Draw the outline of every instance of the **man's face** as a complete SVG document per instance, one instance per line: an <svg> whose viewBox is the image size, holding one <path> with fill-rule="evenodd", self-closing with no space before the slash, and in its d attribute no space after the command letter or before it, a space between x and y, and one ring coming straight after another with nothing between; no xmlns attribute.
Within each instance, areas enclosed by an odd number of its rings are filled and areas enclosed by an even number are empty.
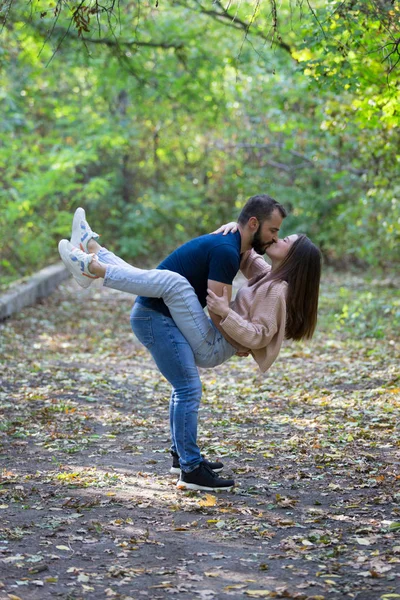
<svg viewBox="0 0 400 600"><path fill-rule="evenodd" d="M270 246L278 240L278 233L283 220L279 210L275 209L272 213L269 219L264 220L255 233L253 234L252 247L258 254L263 255L268 247Z"/></svg>

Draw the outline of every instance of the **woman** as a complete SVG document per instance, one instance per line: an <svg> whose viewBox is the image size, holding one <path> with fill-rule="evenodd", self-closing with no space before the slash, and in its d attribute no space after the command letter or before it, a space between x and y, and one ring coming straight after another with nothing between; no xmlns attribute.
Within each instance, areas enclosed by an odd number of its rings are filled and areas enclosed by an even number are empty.
<svg viewBox="0 0 400 600"><path fill-rule="evenodd" d="M277 358L284 338L298 340L311 338L316 327L321 263L321 255L315 245L304 235L295 234L278 241L270 246L265 252L271 261L271 267L252 249L242 256L240 269L249 281L238 293L235 300L229 305L227 294L219 298L210 289L207 301L208 309L222 317L220 324L225 334L249 350L262 372L266 372ZM80 239L62 240L59 245L60 254L64 263L81 286L86 288L96 277L104 278L104 286L139 295L163 299L170 311L173 319L191 346L198 366L213 367L227 360L236 353L236 349L221 335L204 312L192 287L186 279L177 273L165 270L144 270L133 267L97 243L98 236L83 217L80 221ZM218 229L227 233L235 227L235 222Z"/></svg>

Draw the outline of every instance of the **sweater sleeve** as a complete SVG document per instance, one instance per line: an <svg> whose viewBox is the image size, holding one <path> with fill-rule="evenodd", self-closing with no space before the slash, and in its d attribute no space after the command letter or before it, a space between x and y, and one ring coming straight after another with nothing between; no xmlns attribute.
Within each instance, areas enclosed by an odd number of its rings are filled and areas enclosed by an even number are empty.
<svg viewBox="0 0 400 600"><path fill-rule="evenodd" d="M270 265L266 262L262 256L258 254L252 249L244 253L241 260L240 266L240 270L247 279L250 279L258 275L264 274L268 273L271 269Z"/></svg>
<svg viewBox="0 0 400 600"><path fill-rule="evenodd" d="M233 339L249 349L254 350L267 347L278 331L280 324L280 319L285 312L284 309L285 302L284 297L280 294L276 295L272 293L266 302L263 302L258 313L257 321L250 321L243 318L230 308L228 314L220 323L225 332Z"/></svg>

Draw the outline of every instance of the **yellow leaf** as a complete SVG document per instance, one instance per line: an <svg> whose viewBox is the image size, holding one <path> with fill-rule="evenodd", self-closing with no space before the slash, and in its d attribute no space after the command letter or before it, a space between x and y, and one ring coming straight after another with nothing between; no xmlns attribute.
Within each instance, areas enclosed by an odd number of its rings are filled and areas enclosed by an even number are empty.
<svg viewBox="0 0 400 600"><path fill-rule="evenodd" d="M8 599L11 600L22 600L19 596L12 594L8 594Z"/></svg>
<svg viewBox="0 0 400 600"><path fill-rule="evenodd" d="M292 51L292 55L294 59L299 61L300 62L304 62L312 59L312 57L313 57L311 52L308 48L304 48L304 49L297 51Z"/></svg>
<svg viewBox="0 0 400 600"><path fill-rule="evenodd" d="M246 584L230 584L232 585L228 585L223 588L223 591L227 591L239 589L244 589L242 588L246 587Z"/></svg>
<svg viewBox="0 0 400 600"><path fill-rule="evenodd" d="M63 545L60 545L56 546L56 549L61 550L70 551L70 548L67 546Z"/></svg>
<svg viewBox="0 0 400 600"><path fill-rule="evenodd" d="M394 598L400 598L400 594L393 594L389 593L391 594L385 594L379 598L381 599L379 600L388 600Z"/></svg>
<svg viewBox="0 0 400 600"><path fill-rule="evenodd" d="M108 492L107 491L106 496L116 496L116 493L114 492Z"/></svg>
<svg viewBox="0 0 400 600"><path fill-rule="evenodd" d="M215 506L217 501L217 497L211 494L205 494L205 498L200 500L199 502L199 506L204 507L208 507Z"/></svg>
<svg viewBox="0 0 400 600"><path fill-rule="evenodd" d="M249 596L251 597L258 598L268 597L271 595L271 591L265 590L246 590L244 593Z"/></svg>
<svg viewBox="0 0 400 600"><path fill-rule="evenodd" d="M219 572L204 572L204 575L208 577L216 577L220 576L221 573Z"/></svg>

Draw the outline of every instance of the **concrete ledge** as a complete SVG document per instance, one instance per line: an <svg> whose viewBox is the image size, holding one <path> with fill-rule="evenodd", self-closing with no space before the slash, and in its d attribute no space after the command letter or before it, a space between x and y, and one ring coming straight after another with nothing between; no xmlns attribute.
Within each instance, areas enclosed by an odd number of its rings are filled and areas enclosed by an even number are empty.
<svg viewBox="0 0 400 600"><path fill-rule="evenodd" d="M34 304L38 299L46 297L50 295L62 281L66 280L70 275L62 262L45 268L34 275L26 282L19 285L12 286L9 291L0 296L0 320L5 319L14 313L18 312L25 307Z"/></svg>

